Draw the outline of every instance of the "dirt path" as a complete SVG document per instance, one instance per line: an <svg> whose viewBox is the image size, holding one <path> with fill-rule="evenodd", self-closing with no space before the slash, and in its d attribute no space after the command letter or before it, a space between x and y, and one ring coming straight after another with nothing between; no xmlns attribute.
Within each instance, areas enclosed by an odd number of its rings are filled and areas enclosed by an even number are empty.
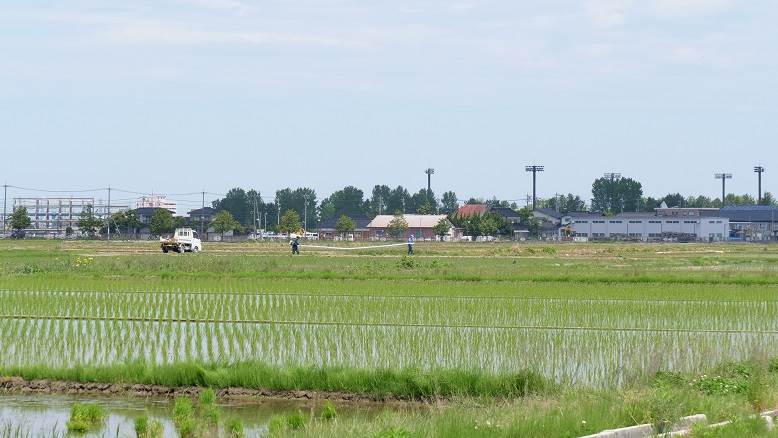
<svg viewBox="0 0 778 438"><path fill-rule="evenodd" d="M197 397L205 388L201 387L171 387L160 385L132 384L60 381L43 379L39 380L29 380L19 377L0 377L0 393L43 394L75 394L173 398L181 396ZM371 395L340 392L293 390L281 390L238 388L223 388L216 391L219 398L246 401L262 399L287 400L326 400L343 402L405 404L423 404L443 401L438 399L425 399L413 400L396 396L380 397Z"/></svg>

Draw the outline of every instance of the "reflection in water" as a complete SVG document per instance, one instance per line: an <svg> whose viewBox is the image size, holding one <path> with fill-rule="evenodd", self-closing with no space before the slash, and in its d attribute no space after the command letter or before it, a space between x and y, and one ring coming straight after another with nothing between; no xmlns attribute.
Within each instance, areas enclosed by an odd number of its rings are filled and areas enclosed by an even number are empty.
<svg viewBox="0 0 778 438"><path fill-rule="evenodd" d="M177 437L171 418L172 400L148 398L122 398L108 397L46 394L26 395L0 395L0 438L21 437L66 437L66 424L69 418L71 405L76 402L100 404L108 414L103 428L96 432L82 436L117 437L134 437L134 419L146 415L163 423L165 437ZM242 420L247 437L258 437L266 435L268 421L272 415L301 411L306 414L312 411L319 413L322 401L262 400L247 402L221 401L218 405L222 413L222 419L224 423L231 419ZM377 403L368 404L337 404L338 415L345 416L361 415L372 417L388 406ZM392 406L392 409L410 409L410 407Z"/></svg>

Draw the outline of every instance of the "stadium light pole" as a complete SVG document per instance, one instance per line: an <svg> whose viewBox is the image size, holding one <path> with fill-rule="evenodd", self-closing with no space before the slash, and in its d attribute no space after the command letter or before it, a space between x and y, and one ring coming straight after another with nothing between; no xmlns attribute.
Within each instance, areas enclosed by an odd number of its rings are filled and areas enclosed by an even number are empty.
<svg viewBox="0 0 778 438"><path fill-rule="evenodd" d="M432 168L427 168L426 170L425 168L425 173L427 176L428 181L427 192L427 200L430 205L432 204L432 200L430 199L431 185L431 175L435 173L435 170Z"/></svg>
<svg viewBox="0 0 778 438"><path fill-rule="evenodd" d="M725 188L726 180L728 179L732 179L732 174L726 173L717 173L714 175L716 179L721 179L722 181L722 192L721 203L722 207L724 206L725 198L725 192L726 192Z"/></svg>
<svg viewBox="0 0 778 438"><path fill-rule="evenodd" d="M761 204L762 200L762 193L761 184L762 174L765 170L766 169L762 166L755 166L754 168L754 172L758 174L758 200L757 204Z"/></svg>
<svg viewBox="0 0 778 438"><path fill-rule="evenodd" d="M529 166L525 166L525 172L532 172L533 184L533 195L532 197L533 201L532 205L532 209L535 210L537 201L536 194L536 173L544 171L544 166L540 165L531 165Z"/></svg>

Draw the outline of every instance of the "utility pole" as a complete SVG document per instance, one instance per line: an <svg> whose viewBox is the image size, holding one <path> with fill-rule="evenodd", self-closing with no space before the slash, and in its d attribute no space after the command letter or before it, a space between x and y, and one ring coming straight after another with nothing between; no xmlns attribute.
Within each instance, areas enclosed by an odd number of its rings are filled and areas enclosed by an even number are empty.
<svg viewBox="0 0 778 438"><path fill-rule="evenodd" d="M382 215L382 211L383 203L382 195L379 195L379 215Z"/></svg>
<svg viewBox="0 0 778 438"><path fill-rule="evenodd" d="M257 230L257 207L256 196L255 194L253 201L253 223L255 231L254 233L254 237L256 240Z"/></svg>
<svg viewBox="0 0 778 438"><path fill-rule="evenodd" d="M761 184L762 174L765 170L766 169L762 166L755 166L754 168L754 172L758 174L758 200L757 204L761 204L762 200L762 195Z"/></svg>
<svg viewBox="0 0 778 438"><path fill-rule="evenodd" d="M107 240L110 240L110 222L111 218L110 214L111 194L111 188L110 186L107 188L108 192L108 203L106 209L107 234Z"/></svg>
<svg viewBox="0 0 778 438"><path fill-rule="evenodd" d="M202 204L200 218L200 237L203 238L204 234L204 224L205 210L204 212L205 204L205 191L202 191Z"/></svg>
<svg viewBox="0 0 778 438"><path fill-rule="evenodd" d="M281 207L280 200L277 199L276 201L277 209L277 222L276 226L278 227L280 224L280 209Z"/></svg>
<svg viewBox="0 0 778 438"><path fill-rule="evenodd" d="M717 179L721 179L722 183L722 191L721 202L722 208L724 205L726 192L725 188L725 184L727 179L732 179L732 174L726 173L717 173L714 175L716 180Z"/></svg>
<svg viewBox="0 0 778 438"><path fill-rule="evenodd" d="M535 210L537 202L536 191L536 173L544 171L544 166L540 165L533 165L529 166L525 166L525 172L532 172L533 182L532 209Z"/></svg>
<svg viewBox="0 0 778 438"><path fill-rule="evenodd" d="M307 212L308 196L306 193L303 197L304 201L304 221L303 230L306 231L307 231Z"/></svg>

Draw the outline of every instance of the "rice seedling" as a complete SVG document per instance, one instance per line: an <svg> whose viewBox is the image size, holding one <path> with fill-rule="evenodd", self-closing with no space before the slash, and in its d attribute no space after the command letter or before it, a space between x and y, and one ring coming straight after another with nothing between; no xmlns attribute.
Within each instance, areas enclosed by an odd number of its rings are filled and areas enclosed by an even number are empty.
<svg viewBox="0 0 778 438"><path fill-rule="evenodd" d="M86 432L94 429L100 426L106 415L104 409L100 406L96 404L86 403L74 403L71 408L70 418L66 425L67 429L72 432Z"/></svg>

